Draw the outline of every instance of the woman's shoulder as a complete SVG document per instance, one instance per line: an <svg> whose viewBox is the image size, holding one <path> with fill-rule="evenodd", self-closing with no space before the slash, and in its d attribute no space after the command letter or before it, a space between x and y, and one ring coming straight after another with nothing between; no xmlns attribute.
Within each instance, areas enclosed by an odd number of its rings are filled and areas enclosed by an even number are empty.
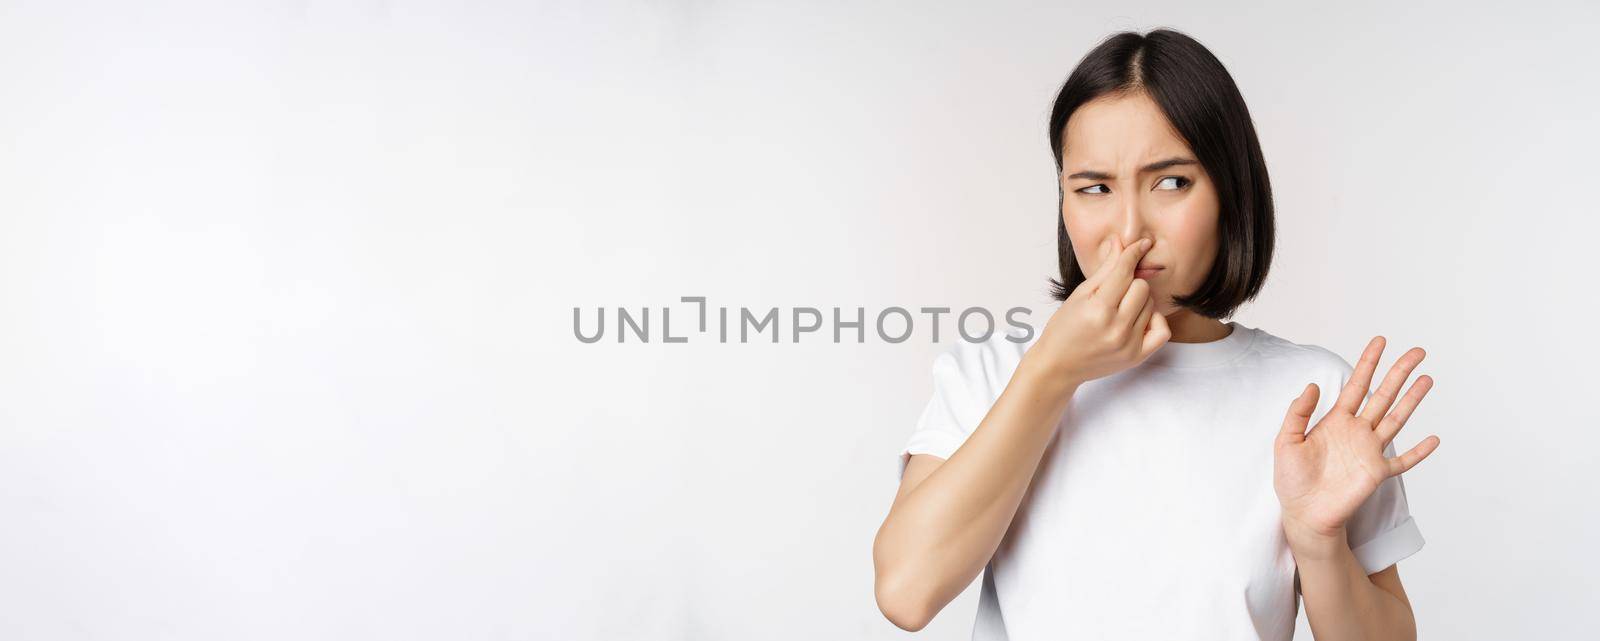
<svg viewBox="0 0 1600 641"><path fill-rule="evenodd" d="M1339 376L1347 376L1353 370L1353 366L1337 353L1319 344L1296 342L1271 333L1263 329L1256 328L1257 336L1253 350L1264 360L1293 366L1297 369L1308 369L1321 373Z"/></svg>
<svg viewBox="0 0 1600 641"><path fill-rule="evenodd" d="M969 386L997 392L1005 387L1027 350L1038 341L1038 330L1033 328L1017 328L1013 327L971 340L959 335L954 336L952 342L941 349L935 358L934 371L965 380Z"/></svg>
<svg viewBox="0 0 1600 641"><path fill-rule="evenodd" d="M969 338L958 334L946 350L968 356L1004 360L1019 360L1022 356L1038 339L1039 330L1029 327L1019 328L1014 327L1003 330L999 328L987 335Z"/></svg>

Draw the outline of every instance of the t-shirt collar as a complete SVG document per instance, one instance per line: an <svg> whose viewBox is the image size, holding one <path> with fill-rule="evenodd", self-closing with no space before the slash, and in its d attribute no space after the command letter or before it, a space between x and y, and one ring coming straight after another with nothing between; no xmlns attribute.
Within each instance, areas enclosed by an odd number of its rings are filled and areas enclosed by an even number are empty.
<svg viewBox="0 0 1600 641"><path fill-rule="evenodd" d="M1242 354L1252 345L1256 338L1257 331L1253 328L1242 325L1234 321L1229 321L1225 324L1232 329L1227 336L1217 340L1199 343L1182 343L1169 341L1145 360L1143 364L1173 368L1198 368L1222 365L1232 361Z"/></svg>

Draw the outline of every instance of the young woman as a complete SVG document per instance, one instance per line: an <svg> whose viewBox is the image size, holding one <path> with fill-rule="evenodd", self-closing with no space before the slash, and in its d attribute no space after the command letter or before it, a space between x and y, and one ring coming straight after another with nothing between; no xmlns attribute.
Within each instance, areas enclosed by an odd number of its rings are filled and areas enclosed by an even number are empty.
<svg viewBox="0 0 1600 641"><path fill-rule="evenodd" d="M998 336L981 344L957 343L934 363L934 392L900 458L901 487L874 543L877 601L882 612L901 629L918 630L983 572L975 639L1290 639L1301 597L1317 639L1415 639L1414 619L1395 564L1423 546L1399 477L1438 447L1433 435L1397 458L1392 441L1433 383L1423 375L1399 395L1424 350L1407 350L1368 397L1385 340L1375 336L1354 366L1324 347L1300 344L1225 319L1260 290L1272 259L1273 208L1265 163L1245 104L1227 70L1204 46L1178 32L1117 33L1088 54L1068 77L1055 102L1048 130L1060 180L1058 308L1037 336Z"/></svg>

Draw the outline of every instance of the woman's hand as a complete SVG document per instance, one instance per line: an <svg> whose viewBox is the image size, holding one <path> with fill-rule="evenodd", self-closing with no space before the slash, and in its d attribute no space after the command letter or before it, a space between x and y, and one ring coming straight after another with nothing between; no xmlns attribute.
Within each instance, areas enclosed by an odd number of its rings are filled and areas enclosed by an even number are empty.
<svg viewBox="0 0 1600 641"><path fill-rule="evenodd" d="M1152 242L1146 239L1124 249L1118 237L1113 247L1104 254L1094 274L1078 285L1047 322L1036 345L1027 352L1025 359L1042 365L1049 376L1073 386L1135 366L1167 342L1172 335L1164 316L1156 311L1156 302L1151 295L1149 283L1134 277L1135 267Z"/></svg>
<svg viewBox="0 0 1600 641"><path fill-rule="evenodd" d="M1426 354L1421 348L1412 348L1396 362L1375 394L1361 407L1386 341L1380 335L1370 342L1332 409L1307 433L1305 428L1318 402L1319 389L1312 383L1292 402L1275 444L1274 486L1283 509L1282 520L1290 545L1298 550L1344 543L1344 525L1386 479L1411 469L1438 447L1439 437L1431 435L1400 456L1385 459L1384 451L1433 384L1429 375L1419 376L1391 413L1389 409L1406 379Z"/></svg>

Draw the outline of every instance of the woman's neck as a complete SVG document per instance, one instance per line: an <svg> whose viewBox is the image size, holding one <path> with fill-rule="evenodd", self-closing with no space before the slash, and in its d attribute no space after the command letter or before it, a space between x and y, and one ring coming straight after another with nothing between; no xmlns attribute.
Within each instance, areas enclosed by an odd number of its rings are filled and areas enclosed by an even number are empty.
<svg viewBox="0 0 1600 641"><path fill-rule="evenodd" d="M1172 334L1170 342L1185 343L1202 343L1220 340L1228 336L1232 330L1224 322L1197 314L1187 309L1181 309L1165 318Z"/></svg>

